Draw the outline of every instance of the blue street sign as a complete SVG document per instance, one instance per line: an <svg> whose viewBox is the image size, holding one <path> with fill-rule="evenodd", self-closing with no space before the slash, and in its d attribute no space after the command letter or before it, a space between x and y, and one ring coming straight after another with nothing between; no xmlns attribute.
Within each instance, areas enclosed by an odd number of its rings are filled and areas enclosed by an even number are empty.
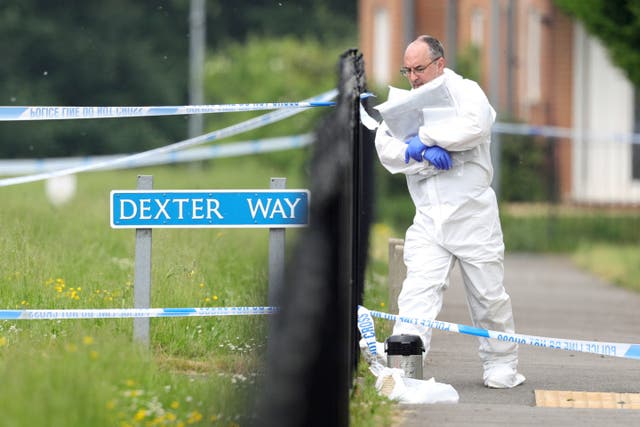
<svg viewBox="0 0 640 427"><path fill-rule="evenodd" d="M110 223L112 228L197 228L208 227L243 228L247 227L276 228L301 227L308 224L309 208L309 192L304 190L140 190L112 190L110 197Z"/></svg>

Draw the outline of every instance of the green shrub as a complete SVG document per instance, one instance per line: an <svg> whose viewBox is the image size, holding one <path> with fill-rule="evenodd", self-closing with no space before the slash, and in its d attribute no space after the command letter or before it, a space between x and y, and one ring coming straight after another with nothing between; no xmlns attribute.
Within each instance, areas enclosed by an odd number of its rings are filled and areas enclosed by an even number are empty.
<svg viewBox="0 0 640 427"><path fill-rule="evenodd" d="M552 177L553 164L548 163L552 157L546 154L553 142L538 140L530 136L504 134L499 136L500 140L501 159L499 171L500 175L500 200L506 202L539 202L552 200L549 181Z"/></svg>
<svg viewBox="0 0 640 427"><path fill-rule="evenodd" d="M513 215L508 213L506 209L502 211L502 224L506 247L506 251L559 252L571 252L577 249L581 244L596 243L627 244L640 242L640 217L627 214L586 213L560 214L555 214L552 206L546 214L523 214Z"/></svg>

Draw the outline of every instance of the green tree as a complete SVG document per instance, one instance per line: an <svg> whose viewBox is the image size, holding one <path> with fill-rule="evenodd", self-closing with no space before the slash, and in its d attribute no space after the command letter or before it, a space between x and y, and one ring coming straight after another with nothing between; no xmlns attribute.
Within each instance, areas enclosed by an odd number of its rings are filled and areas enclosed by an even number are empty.
<svg viewBox="0 0 640 427"><path fill-rule="evenodd" d="M335 88L338 76L336 66L339 56L345 50L338 44L328 47L313 39L302 40L291 36L287 37L267 38L251 36L244 43L234 42L226 45L208 58L205 69L205 98L212 103L281 102L302 100ZM237 136L229 140L244 140L300 134L313 131L319 117L327 112L327 108L319 107L303 112L285 120ZM265 113L263 112L248 112L244 113L214 114L205 116L206 127L210 130L219 129ZM291 152L264 157L273 163L285 167L298 168L305 159L305 152L297 149L295 153Z"/></svg>
<svg viewBox="0 0 640 427"><path fill-rule="evenodd" d="M0 4L0 79L2 86L0 105L180 105L188 103L189 0L141 0L133 2L124 0L72 0L61 2L46 0L3 0ZM325 48L348 36L355 41L356 2L299 0L220 0L206 2L207 24L207 48L214 54L237 42L290 35L318 40ZM184 139L186 135L186 117L32 122L0 122L0 157L64 156L139 151ZM242 86L256 87L265 83L262 75L253 80L242 80ZM332 67L338 58L327 53L331 48L325 51L327 64ZM252 102L256 97L248 96L236 102ZM204 99L210 104L220 98Z"/></svg>
<svg viewBox="0 0 640 427"><path fill-rule="evenodd" d="M343 51L341 46L326 47L313 39L301 40L295 37L263 38L252 36L244 43L236 42L228 44L209 57L205 69L205 98L212 103L230 103L299 101L334 88L338 77L336 66L339 56ZM251 133L239 135L240 139L285 135L311 131L318 115L322 113L322 109L315 109L270 126L257 129ZM217 129L264 113L262 112L207 115L206 119L209 128Z"/></svg>
<svg viewBox="0 0 640 427"><path fill-rule="evenodd" d="M605 0L554 0L555 4L562 10L581 21L589 33L600 39L609 52L613 62L623 70L635 86L640 86L640 51L637 47L640 43L640 1L634 0L621 0L617 1Z"/></svg>
<svg viewBox="0 0 640 427"><path fill-rule="evenodd" d="M229 41L244 41L251 36L268 37L294 36L299 38L311 37L325 43L357 37L357 0L329 0L221 0L207 3L207 37L209 46L220 47Z"/></svg>
<svg viewBox="0 0 640 427"><path fill-rule="evenodd" d="M5 105L144 105L178 104L185 102L188 46L188 10L178 2L113 0L106 2L95 0L56 2L45 0L4 0L0 9L0 51L4 55L0 64L0 80L3 88L1 103ZM185 118L179 117L111 120L91 120L48 122L4 122L0 124L0 149L5 157L25 157L130 152L166 143L168 139L177 139L186 133Z"/></svg>

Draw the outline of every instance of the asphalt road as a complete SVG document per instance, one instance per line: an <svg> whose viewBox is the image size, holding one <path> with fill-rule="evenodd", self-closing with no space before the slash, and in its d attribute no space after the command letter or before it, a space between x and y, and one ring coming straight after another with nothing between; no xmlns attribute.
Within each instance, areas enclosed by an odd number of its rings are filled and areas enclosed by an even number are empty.
<svg viewBox="0 0 640 427"><path fill-rule="evenodd" d="M398 405L397 427L432 426L609 426L640 426L640 410L618 409L545 408L536 406L534 390L555 390L601 392L640 393L640 361L585 353L520 345L519 356L519 370L528 380L522 385L510 390L487 389L483 386L481 363L477 355L478 342L476 337L434 330L430 352L427 356L426 378L434 377L436 381L451 384L460 394L459 404ZM580 270L567 257L525 254L507 255L505 263L505 286L511 296L517 333L557 338L628 343L640 343L640 295L618 288ZM470 322L459 271L453 272L451 285L445 294L445 301L440 320L468 325Z"/></svg>

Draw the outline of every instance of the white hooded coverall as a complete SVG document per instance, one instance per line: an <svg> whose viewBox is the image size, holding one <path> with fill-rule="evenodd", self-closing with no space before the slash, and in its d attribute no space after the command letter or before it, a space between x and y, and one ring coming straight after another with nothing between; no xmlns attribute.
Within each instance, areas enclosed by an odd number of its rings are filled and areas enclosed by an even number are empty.
<svg viewBox="0 0 640 427"><path fill-rule="evenodd" d="M455 114L440 120L420 126L418 134L422 142L428 146L438 145L451 153L453 164L450 170L438 170L426 160L405 162L406 142L392 136L384 121L378 129L375 142L379 158L384 167L392 173L406 174L408 189L416 208L413 224L407 230L404 245L404 260L408 270L398 299L399 315L435 320L442 307L444 290L448 287L448 278L455 261L458 260L466 292L471 319L474 326L497 331L515 332L510 299L503 286L503 269L504 245L495 193L490 186L493 174L490 153L491 127L495 120L496 114L482 90L475 82L463 78L447 68L443 74L427 84L434 86L445 84L454 103ZM480 338L479 355L483 363L485 384L492 387L512 387L524 381L524 377L517 373L517 344L484 338ZM393 334L418 334L422 339L427 353L430 347L431 329L397 321L394 328Z"/></svg>

